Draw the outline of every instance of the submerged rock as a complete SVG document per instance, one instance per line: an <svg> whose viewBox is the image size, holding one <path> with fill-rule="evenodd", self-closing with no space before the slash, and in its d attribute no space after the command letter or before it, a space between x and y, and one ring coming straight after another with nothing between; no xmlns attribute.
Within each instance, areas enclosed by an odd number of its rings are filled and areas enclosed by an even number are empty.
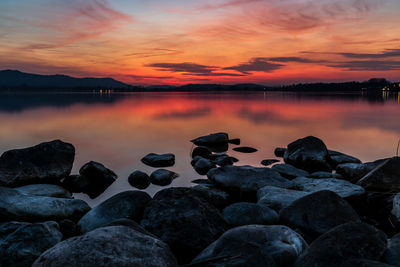
<svg viewBox="0 0 400 267"><path fill-rule="evenodd" d="M174 165L175 163L175 155L170 153L166 154L160 154L150 153L141 159L141 161L145 164L149 166L158 168L159 167L170 167Z"/></svg>
<svg viewBox="0 0 400 267"><path fill-rule="evenodd" d="M82 236L71 238L61 242L41 255L34 263L32 267L51 266L134 266L157 267L177 267L176 260L165 243L151 236L138 232L127 226L111 226L100 228L92 231Z"/></svg>
<svg viewBox="0 0 400 267"><path fill-rule="evenodd" d="M198 146L212 146L224 144L227 144L229 140L228 134L226 133L216 133L205 136L202 136L195 139L191 140L191 142Z"/></svg>
<svg viewBox="0 0 400 267"><path fill-rule="evenodd" d="M0 221L23 221L30 222L41 221L69 219L76 221L80 219L83 215L89 211L90 209L86 202L76 199L70 199L47 197L41 196L27 195L13 189L2 187L0 187Z"/></svg>
<svg viewBox="0 0 400 267"><path fill-rule="evenodd" d="M275 159L265 159L267 160L262 160L261 163L261 165L268 166L269 166L275 163L280 162L279 160Z"/></svg>
<svg viewBox="0 0 400 267"><path fill-rule="evenodd" d="M326 146L323 141L313 136L311 136L295 141L288 145L288 149L285 151L284 158L285 162L294 166L301 169L305 170L309 172L324 171L332 171L332 168L329 163L330 159Z"/></svg>
<svg viewBox="0 0 400 267"><path fill-rule="evenodd" d="M151 198L147 193L140 191L124 191L126 192L119 193L108 199L103 202L95 207L82 217L78 223L78 225L83 233L85 233L97 228L101 227L118 219L127 218L139 222L142 218L144 209L151 199Z"/></svg>
<svg viewBox="0 0 400 267"><path fill-rule="evenodd" d="M228 140L228 143L236 145L240 145L241 141L239 138L234 138L236 139L232 139Z"/></svg>
<svg viewBox="0 0 400 267"><path fill-rule="evenodd" d="M283 158L285 153L287 150L286 148L281 148L279 147L274 150L274 155L277 157Z"/></svg>
<svg viewBox="0 0 400 267"><path fill-rule="evenodd" d="M22 193L30 195L43 196L51 197L66 198L72 198L72 196L70 192L64 188L60 186L52 184L31 184L33 185L28 185L20 187L14 188L16 190Z"/></svg>
<svg viewBox="0 0 400 267"><path fill-rule="evenodd" d="M242 153L254 153L258 151L257 149L250 147L237 147L232 149L234 150L234 151Z"/></svg>
<svg viewBox="0 0 400 267"><path fill-rule="evenodd" d="M229 225L234 226L238 226L256 224L268 225L277 223L279 221L279 217L277 213L273 210L265 206L252 203L244 202L239 203L235 203L227 207L223 211L223 215L225 220Z"/></svg>
<svg viewBox="0 0 400 267"><path fill-rule="evenodd" d="M138 189L144 190L145 189L150 185L150 177L145 173L141 171L135 171L129 175L128 180L129 184L134 187Z"/></svg>
<svg viewBox="0 0 400 267"><path fill-rule="evenodd" d="M331 150L328 150L329 155L331 160L330 159L330 163L334 169L338 165L346 163L361 163L361 161L353 156L347 155L343 153Z"/></svg>
<svg viewBox="0 0 400 267"><path fill-rule="evenodd" d="M210 267L213 266L251 266L255 267L274 266L280 267L291 266L297 258L308 246L301 236L286 226L276 226L248 225L234 228L226 232L216 241L211 244L191 262L200 266ZM215 259L211 261L207 260Z"/></svg>
<svg viewBox="0 0 400 267"><path fill-rule="evenodd" d="M58 183L70 174L73 164L75 154L75 150L74 146L68 143L65 143L59 140L43 143L32 147L7 151L2 154L0 158L0 186L12 187L29 184L42 183Z"/></svg>
<svg viewBox="0 0 400 267"><path fill-rule="evenodd" d="M271 186L266 186L258 190L257 195L259 205L264 205L278 211L290 205L295 201L299 199L312 193L313 192L307 192L301 191L282 188Z"/></svg>
<svg viewBox="0 0 400 267"><path fill-rule="evenodd" d="M284 177L288 179L293 179L297 177L302 177L309 176L309 174L308 172L297 168L289 164L279 164L272 166L272 168L271 169L276 171L282 175Z"/></svg>
<svg viewBox="0 0 400 267"><path fill-rule="evenodd" d="M173 180L180 176L176 173L168 170L162 169L161 169L154 171L150 176L150 182L155 185L164 186L166 186L172 183Z"/></svg>
<svg viewBox="0 0 400 267"><path fill-rule="evenodd" d="M389 191L400 192L400 157L394 157L386 160L379 165L373 170L362 178L358 183L365 188L371 190L385 191Z"/></svg>
<svg viewBox="0 0 400 267"><path fill-rule="evenodd" d="M57 244L62 239L62 235L56 222L48 221L50 222L36 223L16 222L0 223L0 266L7 266L20 267L31 266L32 264L43 252Z"/></svg>
<svg viewBox="0 0 400 267"><path fill-rule="evenodd" d="M198 146L200 147L195 147L192 152L192 158L196 158L194 157L199 156L205 158L209 158L209 156L213 153L206 147Z"/></svg>

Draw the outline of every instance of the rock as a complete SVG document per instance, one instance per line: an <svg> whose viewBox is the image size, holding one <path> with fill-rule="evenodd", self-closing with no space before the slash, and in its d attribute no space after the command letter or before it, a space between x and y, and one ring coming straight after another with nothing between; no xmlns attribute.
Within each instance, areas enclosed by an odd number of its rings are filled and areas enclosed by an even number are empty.
<svg viewBox="0 0 400 267"><path fill-rule="evenodd" d="M145 189L150 185L150 177L145 173L141 171L134 171L133 174L132 172L128 178L128 181L130 185L138 189L144 190Z"/></svg>
<svg viewBox="0 0 400 267"><path fill-rule="evenodd" d="M280 176L282 176L288 179L293 179L297 177L305 177L309 175L309 173L308 172L297 168L289 164L278 164L273 166L270 168L276 171L282 175Z"/></svg>
<svg viewBox="0 0 400 267"><path fill-rule="evenodd" d="M340 152L335 151L331 150L328 150L329 155L331 160L330 162L331 166L335 169L338 165L346 163L360 163L362 162L358 159L352 156L347 155Z"/></svg>
<svg viewBox="0 0 400 267"><path fill-rule="evenodd" d="M304 232L312 236L317 236L322 234L339 225L350 222L360 220L355 210L351 207L349 203L341 198L335 192L324 190L326 191L319 191L301 198L295 201L287 207L281 210L280 217L281 222L294 228L299 228Z"/></svg>
<svg viewBox="0 0 400 267"><path fill-rule="evenodd" d="M30 266L43 252L57 244L62 239L62 235L59 230L58 223L50 221L49 222L37 223L34 224L22 222L9 222L0 224L0 266L7 266L20 267Z"/></svg>
<svg viewBox="0 0 400 267"><path fill-rule="evenodd" d="M20 187L14 188L16 190L22 193L30 195L43 196L51 197L64 198L72 198L72 196L70 192L62 187L57 185L49 184L31 184L33 185L28 185Z"/></svg>
<svg viewBox="0 0 400 267"><path fill-rule="evenodd" d="M157 193L147 207L146 207L141 225L148 231L152 233L168 244L180 264L189 262L208 245L218 238L226 229L227 225L219 211L207 201L198 195L200 194L191 188L168 188Z"/></svg>
<svg viewBox="0 0 400 267"><path fill-rule="evenodd" d="M311 194L311 192L307 192L282 188L271 186L265 186L258 190L257 195L259 205L264 205L278 211L290 205L295 201L307 195Z"/></svg>
<svg viewBox="0 0 400 267"><path fill-rule="evenodd" d="M28 184L45 183L57 184L61 180L70 174L74 160L75 152L73 145L58 140L42 143L32 147L7 151L2 154L0 158L0 186L14 187Z"/></svg>
<svg viewBox="0 0 400 267"><path fill-rule="evenodd" d="M235 150L233 151L244 153L254 153L258 151L257 149L250 147L237 147L232 149Z"/></svg>
<svg viewBox="0 0 400 267"><path fill-rule="evenodd" d="M209 170L216 167L216 166L213 162L208 159L202 158L198 158L198 155L196 158L196 162L195 162L193 167L198 174L202 175L206 175Z"/></svg>
<svg viewBox="0 0 400 267"><path fill-rule="evenodd" d="M87 178L80 175L71 175L62 180L61 186L65 188L69 191L75 193L81 193L87 189L90 188L90 183L88 179Z"/></svg>
<svg viewBox="0 0 400 267"><path fill-rule="evenodd" d="M128 219L124 218L122 219L118 219L107 224L102 227L117 226L126 226L132 229L141 233L158 239L158 238L149 232L147 231L137 223L135 221Z"/></svg>
<svg viewBox="0 0 400 267"><path fill-rule="evenodd" d="M347 198L353 196L359 196L365 193L365 191L363 187L356 185L344 180L337 179L331 178L319 179L315 179L303 177L299 177L291 181L293 182L293 189L309 192L314 192L323 190L327 190L332 191L336 193L343 198Z"/></svg>
<svg viewBox="0 0 400 267"><path fill-rule="evenodd" d="M151 198L147 193L140 191L124 191L126 192L119 193L101 203L86 214L81 218L78 224L82 233L86 233L95 229L103 226L117 219L126 218L139 222L142 218L145 207L150 202Z"/></svg>
<svg viewBox="0 0 400 267"><path fill-rule="evenodd" d="M119 266L170 267L177 267L176 260L165 243L151 236L138 232L127 226L111 226L94 230L82 236L72 238L61 242L41 255L34 263L32 267L53 266Z"/></svg>
<svg viewBox="0 0 400 267"><path fill-rule="evenodd" d="M29 222L53 220L58 221L64 219L78 220L86 213L91 209L84 201L76 199L70 199L46 197L41 196L27 195L13 189L2 187L0 187L0 221L24 221Z"/></svg>
<svg viewBox="0 0 400 267"><path fill-rule="evenodd" d="M321 266L328 267L334 267L339 266L346 261L352 259L379 260L385 251L386 247L386 235L381 231L367 224L359 222L353 222L351 223L343 224L318 237L303 254L299 257L294 266L297 267Z"/></svg>
<svg viewBox="0 0 400 267"><path fill-rule="evenodd" d="M192 261L193 265L206 267L217 266L251 266L255 267L272 266L282 267L287 266L291 266L297 258L308 246L301 236L286 226L277 226L249 225L234 228L226 232L216 241L211 244ZM208 259L216 259L210 262L207 262Z"/></svg>
<svg viewBox="0 0 400 267"><path fill-rule="evenodd" d="M365 164L351 163L347 163L341 164L336 167L336 173L340 174L341 175L347 180L351 182L355 183L387 159L382 159L373 162L363 163Z"/></svg>
<svg viewBox="0 0 400 267"><path fill-rule="evenodd" d="M400 157L395 157L386 160L377 167L366 175L360 180L356 183L371 191L382 191L389 192L387 191L400 192Z"/></svg>
<svg viewBox="0 0 400 267"><path fill-rule="evenodd" d="M67 219L64 219L58 222L59 225L60 231L62 233L63 239L64 240L81 234L75 222L72 221Z"/></svg>
<svg viewBox="0 0 400 267"><path fill-rule="evenodd" d="M275 159L267 159L262 161L261 160L261 165L268 166L269 166L275 163L280 162L279 160Z"/></svg>
<svg viewBox="0 0 400 267"><path fill-rule="evenodd" d="M335 173L325 172L315 172L307 176L308 177L317 179L324 178L328 178L343 179L343 176L339 174Z"/></svg>
<svg viewBox="0 0 400 267"><path fill-rule="evenodd" d="M194 157L199 156L203 158L209 158L209 157L212 153L207 147L203 147L201 146L199 147L195 147L192 152L192 158L196 158Z"/></svg>
<svg viewBox="0 0 400 267"><path fill-rule="evenodd" d="M176 173L168 170L162 169L161 169L154 171L150 176L150 182L155 185L164 186L166 186L172 183L173 180L180 176Z"/></svg>
<svg viewBox="0 0 400 267"><path fill-rule="evenodd" d="M257 190L267 185L281 187L286 188L292 185L290 181L284 178L277 172L268 168L257 168L249 166L224 166L220 168L211 169L207 175L210 180L220 186L224 188L242 191L253 192L257 192Z"/></svg>
<svg viewBox="0 0 400 267"><path fill-rule="evenodd" d="M396 217L399 222L400 220L400 193L398 193L394 196L393 201L392 209L391 213Z"/></svg>
<svg viewBox="0 0 400 267"><path fill-rule="evenodd" d="M229 138L228 143L236 145L240 145L241 141L239 138L234 138L236 139L230 139Z"/></svg>
<svg viewBox="0 0 400 267"><path fill-rule="evenodd" d="M398 234L389 239L387 245L387 249L383 257L383 261L386 263L391 264L395 266L400 266L400 234Z"/></svg>
<svg viewBox="0 0 400 267"><path fill-rule="evenodd" d="M341 264L340 267L355 267L353 266L362 267L393 267L393 265L389 265L382 262L369 260L361 259L350 259Z"/></svg>
<svg viewBox="0 0 400 267"><path fill-rule="evenodd" d="M224 208L231 202L229 194L223 191L216 188L211 187L207 187L200 185L196 185L198 186L191 187L193 194L197 195L197 196L206 200L211 204L216 207L219 208Z"/></svg>
<svg viewBox="0 0 400 267"><path fill-rule="evenodd" d="M285 153L287 150L286 148L281 148L279 147L274 150L274 155L277 157L283 158Z"/></svg>
<svg viewBox="0 0 400 267"><path fill-rule="evenodd" d="M113 171L107 168L102 164L95 162L91 161L85 164L79 171L80 175L80 179L86 180L87 181L82 183L88 185L83 188L82 192L89 195L90 198L95 198L105 191L118 177Z"/></svg>
<svg viewBox="0 0 400 267"><path fill-rule="evenodd" d="M158 168L159 167L170 167L174 165L175 163L175 155L170 153L166 154L160 154L150 153L141 159L141 161L145 164L149 166Z"/></svg>
<svg viewBox="0 0 400 267"><path fill-rule="evenodd" d="M234 226L238 226L256 224L265 225L269 225L277 223L279 221L279 217L277 213L273 210L265 206L260 205L252 203L244 202L239 203L235 203L227 207L223 211L223 215L225 220L229 225Z"/></svg>
<svg viewBox="0 0 400 267"><path fill-rule="evenodd" d="M195 139L191 140L191 142L198 146L211 146L223 144L227 144L229 140L228 134L226 133L216 133L205 136L202 136Z"/></svg>
<svg viewBox="0 0 400 267"><path fill-rule="evenodd" d="M238 161L238 160L232 157L227 155L222 155L224 156L217 157L214 161L215 164L222 167L223 166L229 165L233 165L233 163Z"/></svg>
<svg viewBox="0 0 400 267"><path fill-rule="evenodd" d="M303 138L289 144L287 149L284 155L284 161L289 164L301 169L305 170L309 172L323 171L327 171L331 172L332 168L329 163L330 161L330 157L327 149L323 141L313 136L308 136L310 137Z"/></svg>

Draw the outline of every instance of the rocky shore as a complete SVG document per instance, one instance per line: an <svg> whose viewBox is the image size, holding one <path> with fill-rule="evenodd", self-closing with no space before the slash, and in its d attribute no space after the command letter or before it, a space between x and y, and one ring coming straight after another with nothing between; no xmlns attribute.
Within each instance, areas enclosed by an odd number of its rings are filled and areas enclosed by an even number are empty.
<svg viewBox="0 0 400 267"><path fill-rule="evenodd" d="M75 146L58 140L44 143L28 148L4 152L0 158L0 266L210 266L269 266L273 267L400 266L400 157L395 157L364 163L354 157L327 148L322 140L311 136L300 139L274 151L277 158L262 160L263 167L241 166L239 160L225 153L231 145L237 152L252 153L258 150L250 147L240 147L240 139L230 139L227 133L217 133L193 139L192 168L205 178L192 181L193 187L171 187L161 190L152 197L144 191L150 184L169 186L174 179L183 179L178 174L163 168L174 166L176 158L173 154L149 154L143 157L142 162L156 169L150 175L135 169L129 177L120 178L103 164L91 161L82 166L78 174L71 175L75 154ZM135 189L119 193L92 208L85 202L74 198L74 193L83 193L94 199L102 194L117 179L127 179Z"/></svg>

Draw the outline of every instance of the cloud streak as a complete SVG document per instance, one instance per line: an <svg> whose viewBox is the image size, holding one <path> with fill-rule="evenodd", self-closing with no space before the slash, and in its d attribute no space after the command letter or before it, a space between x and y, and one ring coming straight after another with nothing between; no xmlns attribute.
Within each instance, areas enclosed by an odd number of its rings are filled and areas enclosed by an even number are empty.
<svg viewBox="0 0 400 267"><path fill-rule="evenodd" d="M234 70L239 72L243 74L249 74L252 72L263 72L267 73L272 72L283 67L284 65L276 63L272 63L267 60L269 59L263 58L254 58L248 61L248 62L229 67L226 67L223 69L228 70Z"/></svg>

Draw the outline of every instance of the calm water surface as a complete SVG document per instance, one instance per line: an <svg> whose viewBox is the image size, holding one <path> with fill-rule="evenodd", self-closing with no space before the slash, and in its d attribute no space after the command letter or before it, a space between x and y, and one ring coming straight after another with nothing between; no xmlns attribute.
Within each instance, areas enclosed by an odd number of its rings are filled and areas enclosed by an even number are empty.
<svg viewBox="0 0 400 267"><path fill-rule="evenodd" d="M242 145L256 147L259 151L253 154L242 154L229 150L229 154L240 159L239 165L249 165L260 166L261 159L274 158L273 151L276 146L285 146L292 141L309 135L313 135L323 139L329 148L352 154L365 162L394 155L400 135L400 98L398 94L379 94L372 96L359 93L351 94L319 94L305 93L258 92L254 93L155 93L101 94L0 94L0 151L31 146L44 141L59 139L74 144L76 151L73 173L77 173L82 165L90 160L99 161L119 174L119 179L94 201L82 195L77 196L94 205L119 192L132 189L126 180L131 172L137 169L151 173L154 169L141 163L140 159L149 152L162 153L170 152L176 154L176 165L168 168L182 175L173 182L172 186L190 186L192 180L201 178L190 166L191 139L209 133L223 131L229 133L231 138L242 138ZM153 194L161 188L152 184L146 191Z"/></svg>

